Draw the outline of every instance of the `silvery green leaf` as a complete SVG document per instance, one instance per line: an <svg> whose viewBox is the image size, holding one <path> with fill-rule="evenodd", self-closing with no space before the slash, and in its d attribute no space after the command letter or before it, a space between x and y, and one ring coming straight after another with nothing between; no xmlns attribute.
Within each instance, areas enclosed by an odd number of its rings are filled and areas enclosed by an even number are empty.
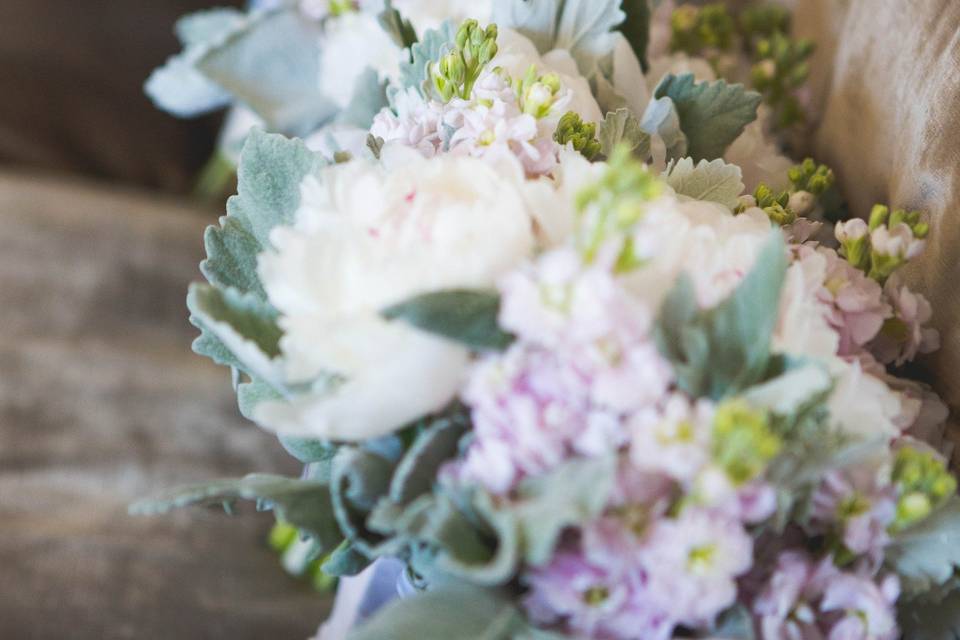
<svg viewBox="0 0 960 640"><path fill-rule="evenodd" d="M372 562L370 558L361 552L349 542L345 540L327 559L321 566L321 571L328 576L341 577L356 576L368 567Z"/></svg>
<svg viewBox="0 0 960 640"><path fill-rule="evenodd" d="M242 292L254 293L265 301L266 296L256 271L258 255L269 246L269 233L275 226L292 224L300 202L300 186L305 176L316 173L327 162L322 156L309 150L302 141L254 130L249 135L240 159L238 170L238 194L228 201L226 217L221 218L219 227L211 226L206 230L205 241L208 257L201 265L202 272L211 283L218 287L233 287Z"/></svg>
<svg viewBox="0 0 960 640"><path fill-rule="evenodd" d="M410 61L401 61L399 77L402 86L406 88L415 87L425 97L429 96L428 81L429 76L428 69L430 64L438 61L443 54L453 47L457 30L449 19L437 29L430 29L425 32L421 41L411 46L410 51Z"/></svg>
<svg viewBox="0 0 960 640"><path fill-rule="evenodd" d="M331 461L338 451L338 446L329 442L315 439L297 438L286 436L280 436L279 440L284 449L294 457L300 461L306 464L325 462Z"/></svg>
<svg viewBox="0 0 960 640"><path fill-rule="evenodd" d="M626 38L645 72L649 67L647 52L650 36L651 10L649 0L623 0L621 9L625 12L626 18L619 29Z"/></svg>
<svg viewBox="0 0 960 640"><path fill-rule="evenodd" d="M208 50L197 62L197 69L263 118L270 130L299 135L307 134L336 115L339 110L333 102L322 94L320 87L320 50L318 26L296 10L277 10L254 15L244 29L232 34L221 44Z"/></svg>
<svg viewBox="0 0 960 640"><path fill-rule="evenodd" d="M279 344L282 332L277 325L277 312L253 294L245 294L233 288L218 289L208 285L196 284L191 286L188 296L188 307L191 312L191 322L203 332L211 335L228 350L231 357L223 358L219 349L208 350L208 340L198 340L194 346L198 353L215 359L220 364L237 367L252 377L260 379L279 390L283 388L283 377L277 357L280 353Z"/></svg>
<svg viewBox="0 0 960 640"><path fill-rule="evenodd" d="M461 412L456 412L429 421L399 462L391 482L390 499L394 504L405 505L432 489L442 465L456 456L460 440L469 428L469 421L467 416Z"/></svg>
<svg viewBox="0 0 960 640"><path fill-rule="evenodd" d="M693 158L685 158L675 161L671 161L663 175L667 183L679 195L685 196L701 201L717 202L732 210L736 208L738 200L744 189L741 170L738 166L726 163L721 159L710 161L702 160L694 166Z"/></svg>
<svg viewBox="0 0 960 640"><path fill-rule="evenodd" d="M255 474L244 478L210 482L177 489L159 497L138 502L129 508L132 515L156 515L193 505L227 506L239 500L256 501L261 507L272 509L280 519L312 535L324 549L334 549L343 539L333 516L329 489L327 484L268 475Z"/></svg>
<svg viewBox="0 0 960 640"><path fill-rule="evenodd" d="M756 636L752 617L748 609L742 605L737 605L719 614L713 630L706 637L718 640L755 640Z"/></svg>
<svg viewBox="0 0 960 640"><path fill-rule="evenodd" d="M494 291L470 290L448 290L420 295L384 310L381 315L388 320L400 321L426 332L438 335L479 351L504 351L515 339L500 328L497 321L500 307L500 296Z"/></svg>
<svg viewBox="0 0 960 640"><path fill-rule="evenodd" d="M960 590L953 590L941 600L935 602L902 598L898 604L898 620L904 640L960 640Z"/></svg>
<svg viewBox="0 0 960 640"><path fill-rule="evenodd" d="M189 14L179 19L175 28L178 39L184 47L199 46L213 44L219 39L243 26L247 16L237 9L229 8L215 8Z"/></svg>
<svg viewBox="0 0 960 640"><path fill-rule="evenodd" d="M373 550L381 540L379 536L368 530L365 524L367 517L381 499L388 493L395 462L361 448L345 446L340 448L332 461L331 474L331 491L334 514L341 529L349 541L362 553L373 555Z"/></svg>
<svg viewBox="0 0 960 640"><path fill-rule="evenodd" d="M393 5L391 0L386 0L384 10L379 14L378 19L381 25L399 47L406 49L411 47L418 42L416 31L410 21L404 18L401 14Z"/></svg>
<svg viewBox="0 0 960 640"><path fill-rule="evenodd" d="M369 129L373 122L374 118L388 103L386 89L387 83L381 81L377 72L373 68L368 68L356 79L354 93L348 106L337 118L338 123L357 127L363 129Z"/></svg>
<svg viewBox="0 0 960 640"><path fill-rule="evenodd" d="M588 522L596 518L604 509L614 488L617 466L616 457L611 455L592 459L574 459L562 465L550 473L523 481L516 490L516 498L503 507L514 515L522 534L524 559L529 565L539 566L548 562L564 529Z"/></svg>
<svg viewBox="0 0 960 640"><path fill-rule="evenodd" d="M284 397L279 392L270 385L259 379L252 379L248 382L238 382L235 386L235 390L237 394L239 407L242 416L253 421L253 413L257 405L265 401L275 401L280 400ZM216 358L207 354L203 354L213 358L216 362Z"/></svg>
<svg viewBox="0 0 960 640"><path fill-rule="evenodd" d="M621 0L566 0L563 4L553 49L567 49L577 62L582 74L587 75L592 73L598 61L612 52L616 41L614 33L617 27L623 23L626 16L620 8Z"/></svg>
<svg viewBox="0 0 960 640"><path fill-rule="evenodd" d="M893 542L887 549L887 559L889 566L899 574L905 594L913 598L946 583L960 568L960 498L954 497L948 503L922 522L895 536Z"/></svg>
<svg viewBox="0 0 960 640"><path fill-rule="evenodd" d="M522 616L516 608L513 599L507 594L462 583L448 585L393 602L348 635L347 640L503 640L514 637L514 631L523 624Z"/></svg>
<svg viewBox="0 0 960 640"><path fill-rule="evenodd" d="M153 71L144 86L144 90L157 107L178 117L186 118L198 116L227 106L231 101L231 95L217 84L211 81L195 68L198 54L194 52L186 52L167 59L165 65Z"/></svg>
<svg viewBox="0 0 960 640"><path fill-rule="evenodd" d="M688 144L687 138L681 127L680 119L674 103L669 97L655 98L651 100L641 120L641 128L651 135L658 135L663 141L666 147L668 157L673 159L682 157L687 154Z"/></svg>
<svg viewBox="0 0 960 640"><path fill-rule="evenodd" d="M622 108L614 112L608 113L599 128L598 137L601 147L601 151L606 157L611 157L615 148L620 145L625 145L638 157L646 160L650 152L650 136L641 129L639 121L627 108Z"/></svg>
<svg viewBox="0 0 960 640"><path fill-rule="evenodd" d="M494 0L493 4L492 21L502 28L510 28L530 39L540 53L545 53L555 48L557 37L557 28L559 21L562 2L558 0Z"/></svg>
<svg viewBox="0 0 960 640"><path fill-rule="evenodd" d="M824 367L814 362L810 362L789 370L777 377L747 390L743 397L753 406L766 409L780 416L792 416L806 405L829 391L833 386L833 379Z"/></svg>
<svg viewBox="0 0 960 640"><path fill-rule="evenodd" d="M760 252L751 271L729 297L714 308L704 311L699 310L693 285L688 275L682 275L663 303L655 334L660 351L673 364L679 387L696 398L703 397L719 400L762 382L771 360L770 346L778 315L779 302L787 267L785 242L780 229L771 230L770 238Z"/></svg>
<svg viewBox="0 0 960 640"><path fill-rule="evenodd" d="M743 133L745 127L756 119L757 111L762 99L759 93L746 90L741 84L729 85L723 80L696 83L693 74L678 76L667 74L655 90L655 97L659 99L667 97L671 98L679 115L680 125L688 141L688 154L695 160L720 158L732 142Z"/></svg>

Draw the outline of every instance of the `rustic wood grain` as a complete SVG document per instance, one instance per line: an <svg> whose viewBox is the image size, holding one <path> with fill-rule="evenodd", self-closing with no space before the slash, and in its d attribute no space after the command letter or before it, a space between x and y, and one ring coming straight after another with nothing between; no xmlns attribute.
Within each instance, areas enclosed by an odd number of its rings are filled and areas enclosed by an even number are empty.
<svg viewBox="0 0 960 640"><path fill-rule="evenodd" d="M295 474L297 470L273 439L238 417L227 373L189 352L194 330L188 325L183 301L188 282L198 277L202 228L217 216L153 198L13 173L0 173L0 638L112 639L117 638L306 638L329 609L324 599L284 574L263 541L272 519L264 515L234 518L196 510L156 519L135 519L125 513L128 502L177 484L257 471Z"/></svg>

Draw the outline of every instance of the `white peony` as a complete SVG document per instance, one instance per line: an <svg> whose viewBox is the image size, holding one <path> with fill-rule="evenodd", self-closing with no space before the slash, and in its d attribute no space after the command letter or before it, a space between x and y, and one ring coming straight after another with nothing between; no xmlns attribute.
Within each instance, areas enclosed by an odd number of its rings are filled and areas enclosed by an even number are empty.
<svg viewBox="0 0 960 640"><path fill-rule="evenodd" d="M780 306L778 325L773 340L774 351L800 357L810 357L828 361L836 357L839 349L839 336L826 320L831 309L822 302L819 295L826 277L828 264L826 257L816 251L799 248L797 257L788 269Z"/></svg>
<svg viewBox="0 0 960 640"><path fill-rule="evenodd" d="M718 203L664 197L651 205L634 238L636 251L639 257L647 261L643 268L635 271L626 278L629 288L656 309L683 271L692 278L700 305L705 308L714 306L730 295L751 269L760 250L770 236L770 219L758 209L735 216L729 209Z"/></svg>
<svg viewBox="0 0 960 640"><path fill-rule="evenodd" d="M438 28L445 20L451 20L455 26L469 18L475 19L482 25L486 25L490 20L492 12L492 0L394 0L393 5L406 19L410 20L418 34L423 34L425 30Z"/></svg>
<svg viewBox="0 0 960 640"><path fill-rule="evenodd" d="M892 438L898 435L901 430L897 423L903 413L902 401L900 395L889 387L884 381L864 371L859 361L847 362L835 357L830 363L831 374L837 383L828 403L831 418L843 433L869 440L876 438Z"/></svg>
<svg viewBox="0 0 960 640"><path fill-rule="evenodd" d="M266 427L289 434L352 441L385 435L406 423L445 406L456 395L469 354L456 344L380 318L380 310L421 293L446 289L492 287L497 279L529 255L534 247L533 223L519 187L523 184L477 159L442 156L428 161L413 150L397 147L385 151L382 164L359 160L326 168L319 177L309 176L302 185L302 201L293 226L276 228L270 236L274 249L260 256L260 274L271 303L280 311L281 347L287 382L291 385L310 384L331 372L346 379L330 393L310 393L289 402L270 402L259 404L255 418Z"/></svg>
<svg viewBox="0 0 960 640"><path fill-rule="evenodd" d="M502 67L513 79L523 78L532 64L541 75L552 72L559 76L562 86L572 91L573 97L567 109L578 113L586 122L600 122L603 118L600 107L594 97L588 80L581 75L575 61L568 51L559 49L551 51L541 56L533 43L520 33L508 28L501 28L498 34L498 53L490 64L490 68Z"/></svg>
<svg viewBox="0 0 960 640"><path fill-rule="evenodd" d="M323 38L319 81L323 93L342 108L346 108L352 99L358 78L368 68L374 69L382 79L396 77L399 73L400 48L381 26L375 13L348 12L327 22Z"/></svg>

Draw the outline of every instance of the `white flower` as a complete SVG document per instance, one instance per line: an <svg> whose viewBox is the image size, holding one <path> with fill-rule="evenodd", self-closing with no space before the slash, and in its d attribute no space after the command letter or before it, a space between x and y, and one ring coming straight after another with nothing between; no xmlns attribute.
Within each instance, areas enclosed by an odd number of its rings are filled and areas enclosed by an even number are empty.
<svg viewBox="0 0 960 640"><path fill-rule="evenodd" d="M385 151L382 165L359 160L323 169L322 180L309 176L302 185L302 201L294 226L276 228L271 235L272 250L260 256L260 274L271 302L281 312L282 352L289 384L309 384L329 372L347 379L331 393L310 393L291 402L261 403L255 417L268 428L299 435L342 440L358 440L382 435L447 404L457 392L469 356L462 347L379 317L382 309L421 293L460 287L491 287L499 277L524 259L533 249L533 224L516 183L479 160L446 156L427 161L415 152L398 147Z"/></svg>
<svg viewBox="0 0 960 640"><path fill-rule="evenodd" d="M835 228L835 238L842 244L849 242L854 242L862 239L870 233L868 225L864 219L856 218L846 221L838 222Z"/></svg>
<svg viewBox="0 0 960 640"><path fill-rule="evenodd" d="M629 426L632 434L630 458L634 466L643 471L664 473L685 484L690 484L703 467L709 462L714 406L708 401L702 400L694 404L684 396L676 394L669 397L662 409L652 408L639 412L632 420Z"/></svg>
<svg viewBox="0 0 960 640"><path fill-rule="evenodd" d="M393 5L406 19L410 20L418 34L422 34L429 29L437 29L445 20L451 20L455 26L469 18L475 19L482 25L486 25L490 20L492 12L492 0L394 0Z"/></svg>
<svg viewBox="0 0 960 640"><path fill-rule="evenodd" d="M920 255L925 247L927 241L915 237L913 230L906 223L901 223L889 229L885 226L878 227L871 234L871 244L874 252L882 256L898 258L904 260L910 260Z"/></svg>
<svg viewBox="0 0 960 640"><path fill-rule="evenodd" d="M876 438L892 438L899 434L900 430L897 424L902 413L901 397L882 380L864 372L861 364L857 361L850 363L835 358L830 364L831 374L836 379L836 387L828 402L828 407L832 420L844 433L870 440Z"/></svg>
<svg viewBox="0 0 960 640"><path fill-rule="evenodd" d="M839 336L826 320L832 309L819 298L826 277L828 262L825 256L808 247L800 247L795 250L795 258L788 270L780 305L778 325L772 342L776 351L801 357L810 357L826 360L835 358L839 348Z"/></svg>
<svg viewBox="0 0 960 640"><path fill-rule="evenodd" d="M724 157L726 162L740 166L743 173L743 181L748 192L753 192L762 181L776 193L790 187L788 171L795 164L791 159L782 154L775 140L766 133L770 116L769 110L761 104L757 119L746 127L745 131L729 147Z"/></svg>
<svg viewBox="0 0 960 640"><path fill-rule="evenodd" d="M348 12L327 22L323 38L319 80L322 93L342 108L346 108L353 96L357 80L367 68L372 68L383 78L397 77L399 71L400 49L379 23L376 15L358 12Z"/></svg>
<svg viewBox="0 0 960 640"><path fill-rule="evenodd" d="M711 308L726 298L750 271L761 248L768 239L770 232L770 219L758 209L734 216L730 210L718 203L690 200L681 202L669 196L651 204L634 237L636 255L645 261L644 267L626 276L627 286L654 308L659 308L662 299L674 284L680 273L685 272L693 279L700 307Z"/></svg>

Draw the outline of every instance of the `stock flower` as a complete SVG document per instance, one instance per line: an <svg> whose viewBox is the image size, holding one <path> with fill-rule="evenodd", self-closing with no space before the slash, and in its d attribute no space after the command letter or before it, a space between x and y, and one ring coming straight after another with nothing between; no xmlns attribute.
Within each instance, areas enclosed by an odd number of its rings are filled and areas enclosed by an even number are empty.
<svg viewBox="0 0 960 640"><path fill-rule="evenodd" d="M673 394L661 406L651 407L636 414L629 425L632 436L629 459L638 470L664 474L685 485L689 485L710 460L710 447L714 407L709 401L701 400L694 403L681 394Z"/></svg>
<svg viewBox="0 0 960 640"><path fill-rule="evenodd" d="M695 509L685 509L677 519L664 518L653 524L644 545L643 555L644 565L649 573L650 599L659 608L671 612L679 623L694 626L710 626L717 615L735 602L737 595L736 579L751 568L753 561L753 540L739 523L723 515Z"/></svg>
<svg viewBox="0 0 960 640"><path fill-rule="evenodd" d="M840 619L832 624L827 635L827 640L895 640L900 637L894 606L899 596L900 588L899 581L894 574L882 578L879 584L866 577L845 573L831 579L826 588L820 609L827 614L835 612L841 615Z"/></svg>
<svg viewBox="0 0 960 640"><path fill-rule="evenodd" d="M894 276L889 279L884 287L885 298L893 307L893 317L887 320L874 341L870 345L871 351L881 363L899 366L914 359L919 354L929 354L940 348L939 332L935 329L925 326L931 321L933 314L932 305L920 294L914 293Z"/></svg>
<svg viewBox="0 0 960 640"><path fill-rule="evenodd" d="M826 277L828 261L823 254L808 246L796 246L793 250L793 261L788 269L781 299L778 323L773 339L773 346L777 351L797 356L818 358L822 360L830 360L837 354L840 342L838 332L827 322L833 308L822 299L821 293Z"/></svg>
<svg viewBox="0 0 960 640"><path fill-rule="evenodd" d="M826 474L812 497L812 518L821 532L839 531L846 552L858 556L867 556L874 566L882 562L884 548L890 541L888 530L896 516L896 492L889 480L883 482L881 471L869 465L846 472L832 471Z"/></svg>
<svg viewBox="0 0 960 640"><path fill-rule="evenodd" d="M425 100L416 88L410 87L397 93L395 99L396 112L385 108L376 115L370 131L371 135L383 139L385 143L395 143L416 149L425 157L431 158L441 150L443 144L442 127L444 116L443 104Z"/></svg>
<svg viewBox="0 0 960 640"><path fill-rule="evenodd" d="M591 638L616 640L642 637L646 640L669 640L674 625L668 618L650 605L645 577L639 568L621 560L615 563L594 562L585 551L567 549L559 551L547 566L529 571L522 579L530 589L524 600L525 609L531 620L537 624L550 625L561 624L571 632Z"/></svg>
<svg viewBox="0 0 960 640"><path fill-rule="evenodd" d="M881 379L864 371L862 364L858 361L848 363L841 360L836 360L831 363L831 373L836 381L835 388L827 403L831 421L844 433L869 439L880 437L893 437L899 434L901 430L897 423L902 411L902 402L900 396Z"/></svg>
<svg viewBox="0 0 960 640"><path fill-rule="evenodd" d="M752 609L758 619L761 635L764 640L775 640L788 639L793 640L822 639L818 608L826 582L838 572L829 558L817 563L804 552L796 551L785 551L778 556L776 566L762 591L754 601Z"/></svg>
<svg viewBox="0 0 960 640"><path fill-rule="evenodd" d="M331 166L303 181L301 205L293 226L276 228L271 236L272 249L260 256L260 274L271 302L279 312L284 335L280 346L290 384L309 384L330 372L346 379L330 393L309 393L291 402L266 402L258 406L257 418L268 428L318 437L357 440L385 434L418 417L442 407L456 394L468 357L464 348L381 318L379 311L419 293L458 287L488 287L527 256L533 247L532 221L516 183L478 160L448 157L428 161L411 151L397 148L385 153L382 164L358 161Z"/></svg>
<svg viewBox="0 0 960 640"><path fill-rule="evenodd" d="M846 356L856 355L866 345L877 336L885 321L892 314L889 305L884 301L882 288L876 281L868 277L830 249L820 247L819 251L827 258L827 270L823 286L820 291L820 300L831 307L827 320L838 332L840 339L838 354Z"/></svg>

